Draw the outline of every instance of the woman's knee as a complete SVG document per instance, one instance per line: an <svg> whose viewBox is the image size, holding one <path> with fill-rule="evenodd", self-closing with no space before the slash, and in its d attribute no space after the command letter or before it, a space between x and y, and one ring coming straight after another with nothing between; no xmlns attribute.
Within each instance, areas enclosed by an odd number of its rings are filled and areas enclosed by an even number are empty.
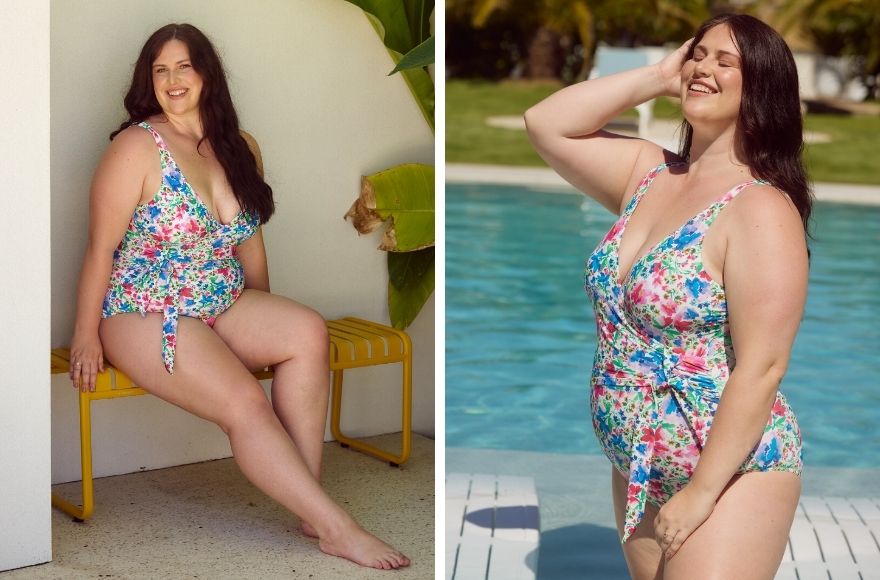
<svg viewBox="0 0 880 580"><path fill-rule="evenodd" d="M239 425L247 428L255 423L263 421L271 421L276 419L271 403L259 383L254 379L254 384L236 390L225 402L221 412L215 421L220 428L228 434Z"/></svg>
<svg viewBox="0 0 880 580"><path fill-rule="evenodd" d="M293 356L323 359L328 356L329 348L329 334L325 319L316 311L306 308L304 312L300 312L296 324L291 326L290 330L292 342L298 346Z"/></svg>

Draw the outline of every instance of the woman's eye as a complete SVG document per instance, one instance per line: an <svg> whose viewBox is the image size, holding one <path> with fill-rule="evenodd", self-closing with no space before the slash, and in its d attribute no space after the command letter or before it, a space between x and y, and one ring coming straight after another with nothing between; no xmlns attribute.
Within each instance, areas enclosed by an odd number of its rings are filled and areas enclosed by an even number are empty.
<svg viewBox="0 0 880 580"><path fill-rule="evenodd" d="M162 74L166 72L166 69L164 68L156 68L154 72L158 74Z"/></svg>
<svg viewBox="0 0 880 580"><path fill-rule="evenodd" d="M189 64L183 64L178 68L183 69L191 68L191 65Z"/></svg>

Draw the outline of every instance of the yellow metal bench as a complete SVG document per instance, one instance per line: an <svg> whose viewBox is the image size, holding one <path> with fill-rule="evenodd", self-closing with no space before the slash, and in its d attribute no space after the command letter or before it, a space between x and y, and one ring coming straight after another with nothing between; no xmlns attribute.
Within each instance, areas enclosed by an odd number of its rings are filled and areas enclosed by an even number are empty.
<svg viewBox="0 0 880 580"><path fill-rule="evenodd" d="M331 431L336 440L344 446L359 450L397 466L407 461L411 451L412 350L410 339L406 333L381 324L351 317L327 322L330 338L330 368L332 372ZM343 434L340 428L343 379L343 370L398 362L402 364L402 431L401 452L396 455ZM91 436L91 402L95 400L148 394L145 390L137 386L122 372L105 363L105 371L97 375L95 391L79 391L79 400L82 479L82 507L77 506L56 494L52 493L52 504L81 521L90 518L94 507ZM58 348L51 351L51 374L68 373L70 352L68 348ZM254 372L256 379L268 379L274 375L270 370Z"/></svg>

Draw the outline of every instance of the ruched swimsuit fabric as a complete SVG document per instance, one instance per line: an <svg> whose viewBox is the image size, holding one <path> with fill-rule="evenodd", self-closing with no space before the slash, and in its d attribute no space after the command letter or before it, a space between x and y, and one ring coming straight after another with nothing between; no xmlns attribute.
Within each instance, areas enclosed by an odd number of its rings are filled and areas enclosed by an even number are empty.
<svg viewBox="0 0 880 580"><path fill-rule="evenodd" d="M234 252L234 247L253 236L259 224L258 218L243 210L228 224L221 223L212 215L187 181L158 132L145 121L138 125L151 133L158 147L162 174L160 189L149 202L137 206L122 240L115 251L109 285L103 304L102 317L106 318L120 313L163 313L162 359L168 374L173 373L179 315L199 318L211 326L218 315L230 307L244 290L244 275L242 267Z"/></svg>
<svg viewBox="0 0 880 580"><path fill-rule="evenodd" d="M636 261L625 278L620 282L619 244L629 219L655 177L671 164L663 164L651 170L643 179L628 206L588 259L585 282L596 315L598 342L591 379L591 407L593 427L607 458L628 480L623 543L630 537L644 516L646 500L660 507L688 483L707 439L721 394L735 364L724 288L705 271L702 261L702 246L705 233L725 205L748 186L767 183L757 180L738 185L672 233ZM802 441L798 423L784 396L778 393L762 437L737 472L782 471L802 473Z"/></svg>

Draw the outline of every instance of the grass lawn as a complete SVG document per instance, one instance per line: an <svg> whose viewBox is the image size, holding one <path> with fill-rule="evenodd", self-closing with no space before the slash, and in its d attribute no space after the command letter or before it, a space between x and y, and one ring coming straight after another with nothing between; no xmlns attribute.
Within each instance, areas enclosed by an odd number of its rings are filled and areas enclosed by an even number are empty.
<svg viewBox="0 0 880 580"><path fill-rule="evenodd" d="M515 82L492 83L477 81L451 80L446 82L446 161L450 163L469 163L538 166L545 165L532 148L523 131L489 127L484 122L486 117L504 115L520 115L528 108L561 87L559 83ZM811 178L816 181L849 183L880 184L880 116L811 115L806 118L806 130L830 134L832 142L807 145L806 162ZM675 119L679 116L677 102L660 98L654 108L654 117ZM635 116L635 110L626 112L624 116Z"/></svg>

